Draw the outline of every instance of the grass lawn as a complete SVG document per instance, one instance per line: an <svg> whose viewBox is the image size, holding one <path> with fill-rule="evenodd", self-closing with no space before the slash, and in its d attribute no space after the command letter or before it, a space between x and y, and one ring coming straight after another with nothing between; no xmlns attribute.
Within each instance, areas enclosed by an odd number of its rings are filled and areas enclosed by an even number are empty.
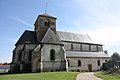
<svg viewBox="0 0 120 80"><path fill-rule="evenodd" d="M101 78L105 80L120 80L120 74L116 73L110 74L105 74L107 73L100 71L102 72L97 72L99 73L95 74L96 76Z"/></svg>
<svg viewBox="0 0 120 80"><path fill-rule="evenodd" d="M31 73L17 74L0 74L0 80L76 80L76 75L77 77L78 72L45 72L43 73Z"/></svg>

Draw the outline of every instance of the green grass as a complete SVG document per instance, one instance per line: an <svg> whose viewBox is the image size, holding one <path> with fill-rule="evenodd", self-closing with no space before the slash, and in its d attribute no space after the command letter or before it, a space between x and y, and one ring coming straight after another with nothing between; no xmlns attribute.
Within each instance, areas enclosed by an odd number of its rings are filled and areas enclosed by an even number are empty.
<svg viewBox="0 0 120 80"><path fill-rule="evenodd" d="M76 77L78 73L76 72L45 72L43 73L31 73L17 74L0 74L0 80L76 80Z"/></svg>
<svg viewBox="0 0 120 80"><path fill-rule="evenodd" d="M95 76L96 76L105 80L120 80L120 74L119 73L107 74L106 73L101 71L101 72L96 73Z"/></svg>

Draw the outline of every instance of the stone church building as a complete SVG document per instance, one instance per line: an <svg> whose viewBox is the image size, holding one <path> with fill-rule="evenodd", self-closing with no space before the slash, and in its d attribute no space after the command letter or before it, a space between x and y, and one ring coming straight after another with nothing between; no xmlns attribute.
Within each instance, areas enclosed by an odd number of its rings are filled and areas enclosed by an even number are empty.
<svg viewBox="0 0 120 80"><path fill-rule="evenodd" d="M103 45L94 43L88 35L82 34L71 33L71 32L56 31L56 19L58 18L49 15L45 13L38 16L36 21L35 22L34 27L34 31L30 31L26 30L24 32L18 40L15 45L15 49L13 51L13 56L12 61L10 67L10 72L35 72L54 71L95 71L100 69L103 63L107 62L109 59L109 58L108 54L104 53L103 50Z"/></svg>

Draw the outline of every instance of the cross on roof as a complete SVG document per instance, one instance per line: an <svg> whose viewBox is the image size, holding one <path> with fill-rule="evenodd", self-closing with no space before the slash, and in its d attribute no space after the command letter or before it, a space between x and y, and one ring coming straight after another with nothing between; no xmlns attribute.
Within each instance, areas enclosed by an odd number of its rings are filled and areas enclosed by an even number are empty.
<svg viewBox="0 0 120 80"><path fill-rule="evenodd" d="M47 9L48 3L46 3L45 15L46 13L47 15Z"/></svg>

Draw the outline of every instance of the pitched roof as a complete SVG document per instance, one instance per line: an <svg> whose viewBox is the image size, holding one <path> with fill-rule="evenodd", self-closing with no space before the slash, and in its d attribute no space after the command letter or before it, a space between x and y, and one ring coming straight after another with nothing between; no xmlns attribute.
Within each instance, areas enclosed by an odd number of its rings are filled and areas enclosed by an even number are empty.
<svg viewBox="0 0 120 80"><path fill-rule="evenodd" d="M91 57L95 57L93 58L98 57L96 58L101 57L108 57L109 59L109 55L103 52L84 52L72 51L66 51L66 56L69 57L87 57L85 58Z"/></svg>
<svg viewBox="0 0 120 80"><path fill-rule="evenodd" d="M27 43L36 44L37 43L36 39L36 35L35 32L31 31L25 30L21 37L19 39L16 43L15 45Z"/></svg>
<svg viewBox="0 0 120 80"><path fill-rule="evenodd" d="M46 33L44 37L41 42L42 43L55 44L62 44L63 46L63 44L58 36L49 28Z"/></svg>
<svg viewBox="0 0 120 80"><path fill-rule="evenodd" d="M89 36L84 34L79 34L68 32L57 31L58 36L59 36L62 41L66 41L79 42L89 43L93 43L93 42Z"/></svg>

